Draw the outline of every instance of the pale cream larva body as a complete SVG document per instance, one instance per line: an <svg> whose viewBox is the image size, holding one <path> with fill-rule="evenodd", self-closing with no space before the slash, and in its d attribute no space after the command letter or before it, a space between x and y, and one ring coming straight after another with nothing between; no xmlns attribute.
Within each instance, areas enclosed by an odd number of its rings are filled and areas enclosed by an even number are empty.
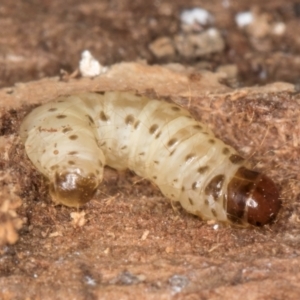
<svg viewBox="0 0 300 300"><path fill-rule="evenodd" d="M20 133L30 160L50 181L50 192L54 201L69 206L78 207L90 200L103 179L103 167L107 165L118 170L131 169L137 174L155 183L166 197L173 201L179 201L184 209L204 219L213 219L244 224L263 225L274 219L280 207L277 190L273 182L267 177L257 172L247 169L245 162L234 149L215 137L213 133L204 125L193 119L188 111L174 104L124 92L108 92L104 93L86 93L62 97L35 109L23 121Z"/></svg>

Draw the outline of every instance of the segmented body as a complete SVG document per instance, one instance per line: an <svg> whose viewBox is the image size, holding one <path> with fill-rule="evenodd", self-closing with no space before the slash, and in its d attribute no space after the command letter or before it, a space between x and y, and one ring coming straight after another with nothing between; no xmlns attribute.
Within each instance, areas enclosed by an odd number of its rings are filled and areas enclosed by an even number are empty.
<svg viewBox="0 0 300 300"><path fill-rule="evenodd" d="M50 192L54 201L69 206L78 207L90 200L103 179L103 167L107 165L118 170L131 169L137 174L155 183L166 197L173 201L179 201L184 209L204 219L214 219L226 222L236 222L244 224L263 225L274 219L280 207L277 190L273 182L267 177L257 172L248 170L245 162L234 149L215 137L213 133L204 125L193 119L188 111L174 104L156 100L123 92L107 92L105 93L87 93L58 98L54 101L37 108L27 116L21 127L21 137L25 145L26 151L31 161L50 181Z"/></svg>

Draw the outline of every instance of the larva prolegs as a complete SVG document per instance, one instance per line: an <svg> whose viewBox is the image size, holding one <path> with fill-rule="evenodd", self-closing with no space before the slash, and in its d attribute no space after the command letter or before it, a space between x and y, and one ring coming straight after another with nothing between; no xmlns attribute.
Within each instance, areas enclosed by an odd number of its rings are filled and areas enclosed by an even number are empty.
<svg viewBox="0 0 300 300"><path fill-rule="evenodd" d="M268 223L276 217L281 205L277 188L271 179L257 172L249 170L245 161L237 154L235 150L218 139L202 124L193 119L188 111L173 104L121 92L107 92L102 94L87 93L60 98L36 109L26 117L21 127L21 135L27 153L32 162L50 180L50 192L55 202L74 207L80 206L92 198L103 177L103 168L105 164L118 170L131 169L141 176L155 183L166 197L179 202L187 211L204 219L214 219L225 222L260 226Z"/></svg>

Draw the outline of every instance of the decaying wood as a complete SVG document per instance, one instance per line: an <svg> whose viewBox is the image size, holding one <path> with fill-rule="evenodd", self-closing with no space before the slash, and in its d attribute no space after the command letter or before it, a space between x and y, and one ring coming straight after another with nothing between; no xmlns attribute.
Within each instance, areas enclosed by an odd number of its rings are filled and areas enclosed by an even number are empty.
<svg viewBox="0 0 300 300"><path fill-rule="evenodd" d="M0 172L2 191L0 197L0 228L0 245L17 242L17 233L23 223L23 228L28 225L34 201L43 202L47 197L47 192L40 176L31 167L18 140L18 127L24 115L35 105L49 101L58 96L80 92L117 90L132 91L158 98L163 98L189 108L196 117L213 129L217 136L233 146L244 156L249 159L255 168L263 171L277 182L281 190L283 208L276 223L270 230L277 230L298 223L299 209L295 204L300 194L299 156L300 152L300 104L299 97L292 84L276 83L265 86L239 89L232 89L221 83L224 75L207 72L195 74L192 69L184 69L181 65L164 66L151 66L141 63L123 63L112 66L107 73L95 78L71 78L63 80L59 78L46 78L42 80L26 83L19 83L12 87L0 90ZM51 233L42 231L42 235L49 237L61 237L63 230L57 223L57 231ZM91 207L89 223L93 224L93 209L99 209L96 201ZM111 251L110 246L104 245L100 250L107 255ZM108 208L114 200L108 193L105 204ZM172 253L177 250L169 246L165 248L166 253ZM133 280L126 272L119 278L120 282L129 276ZM127 195L126 205L130 205L131 195ZM222 246L222 244L212 246L212 251ZM16 211L24 201L18 217ZM191 286L191 294L196 288L194 282ZM47 217L51 219L49 211L54 208L48 208ZM110 295L110 288L106 287L106 294ZM135 280L143 282L136 274ZM136 268L135 274L143 271ZM151 218L151 213L145 216ZM112 274L105 275L112 278ZM149 272L148 279L152 276ZM111 210L115 209L113 204Z"/></svg>

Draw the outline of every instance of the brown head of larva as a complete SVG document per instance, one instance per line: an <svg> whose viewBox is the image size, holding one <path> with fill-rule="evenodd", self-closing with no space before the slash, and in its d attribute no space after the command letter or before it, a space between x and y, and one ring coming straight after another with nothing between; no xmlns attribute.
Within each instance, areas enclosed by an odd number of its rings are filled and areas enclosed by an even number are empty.
<svg viewBox="0 0 300 300"><path fill-rule="evenodd" d="M98 181L95 175L91 174L86 176L85 177L75 172L65 172L63 173L56 173L53 181L50 185L50 193L52 198L55 203L65 205L69 207L78 207L82 206L91 199L94 195L97 189L98 185Z"/></svg>
<svg viewBox="0 0 300 300"><path fill-rule="evenodd" d="M240 167L228 185L227 208L227 213L228 219L234 223L240 223L244 224L247 223L256 226L262 226L274 220L281 206L281 202L279 198L279 193L277 188L272 180L266 176L258 172L250 170L244 167Z"/></svg>

